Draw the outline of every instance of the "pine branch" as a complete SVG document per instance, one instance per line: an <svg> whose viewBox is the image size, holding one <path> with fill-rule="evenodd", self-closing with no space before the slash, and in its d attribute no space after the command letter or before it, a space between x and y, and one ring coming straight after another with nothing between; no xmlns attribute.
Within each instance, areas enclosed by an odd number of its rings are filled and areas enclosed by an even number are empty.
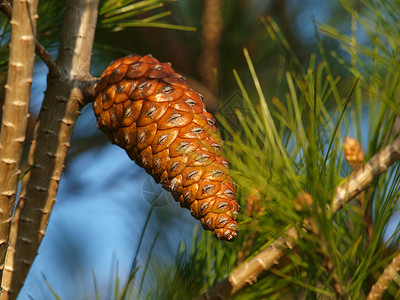
<svg viewBox="0 0 400 300"><path fill-rule="evenodd" d="M88 101L87 95L94 93L93 89L95 81L90 74L90 64L98 11L98 0L67 0L60 45L59 53L56 63L60 73L56 78L50 74L47 80L48 86L39 116L36 124L34 136L27 163L33 168L23 179L18 205L15 212L11 228L9 247L6 258L6 265L2 283L3 292L0 297L1 300L10 299L15 299L25 279L45 232L52 208L55 201L67 151L71 139L73 128L82 108Z"/></svg>
<svg viewBox="0 0 400 300"><path fill-rule="evenodd" d="M400 266L400 253L398 253L392 261L385 269L377 281L372 287L370 292L367 297L367 300L375 300L382 299L382 296L383 298L385 292L389 286L396 276L399 276Z"/></svg>
<svg viewBox="0 0 400 300"><path fill-rule="evenodd" d="M400 137L397 137L391 144L387 146L381 151L375 155L357 172L344 184L336 189L336 191L332 206L332 211L336 212L341 209L344 203L350 201L364 190L381 174L385 172L389 166L390 166L400 158Z"/></svg>
<svg viewBox="0 0 400 300"><path fill-rule="evenodd" d="M298 237L295 228L291 227L285 235L279 238L273 243L249 261L245 263L233 271L229 276L218 283L208 291L194 299L197 300L208 299L206 300L217 299L221 300L231 298L240 291L249 286L254 284L265 275L268 270L273 264L277 264L279 259L284 255L284 252L287 247L291 248ZM353 199L364 190L376 179L389 168L388 167L400 159L400 136L393 141L393 142L371 158L368 162L345 183L337 188L333 201L332 208L332 213L336 213L347 202Z"/></svg>
<svg viewBox="0 0 400 300"><path fill-rule="evenodd" d="M243 264L235 270L226 278L218 283L208 291L202 295L193 300L207 300L216 299L220 300L229 299L246 287L256 284L261 277L269 268L278 263L278 261L284 254L285 249L294 247L294 243L298 238L296 229L292 227L284 235L280 237L249 261Z"/></svg>
<svg viewBox="0 0 400 300"><path fill-rule="evenodd" d="M59 76L59 72L58 68L56 64L49 53L39 42L35 37L35 50L36 54L40 57L47 66L49 68L49 72L54 76ZM0 0L0 9L10 20L12 17L12 8L10 2L7 0Z"/></svg>
<svg viewBox="0 0 400 300"><path fill-rule="evenodd" d="M28 0L26 1L14 1L14 7L15 13L11 21L11 36L10 55L7 84L5 86L6 91L1 129L0 142L0 256L0 281L3 274L5 256L7 251L11 220L17 192L20 163L29 113L30 96L35 55L34 46L34 42L36 27L38 0ZM1 1L0 6L6 11L10 11L9 1Z"/></svg>
<svg viewBox="0 0 400 300"><path fill-rule="evenodd" d="M55 62L47 50L41 45L37 39L35 39L35 50L36 54L40 57L47 66L51 75L56 77L59 76L59 71L57 66Z"/></svg>

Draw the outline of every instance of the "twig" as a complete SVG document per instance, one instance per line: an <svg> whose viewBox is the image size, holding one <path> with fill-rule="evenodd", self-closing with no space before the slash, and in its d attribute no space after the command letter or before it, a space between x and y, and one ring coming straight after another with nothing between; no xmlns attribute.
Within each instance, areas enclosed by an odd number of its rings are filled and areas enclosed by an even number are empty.
<svg viewBox="0 0 400 300"><path fill-rule="evenodd" d="M286 246L292 247L298 237L295 228L292 227L281 237L249 261L245 263L233 271L229 276L218 283L208 291L194 300L208 299L206 300L217 299L222 300L230 298L245 288L256 283L262 276L266 274L267 270L283 256ZM342 208L343 204L351 200L370 185L381 174L385 172L389 166L400 159L400 136L393 141L393 142L371 158L364 166L363 168L350 177L348 181L337 188L333 201L332 208L332 213L335 213ZM290 242L288 243L288 236Z"/></svg>
<svg viewBox="0 0 400 300"><path fill-rule="evenodd" d="M35 167L23 178L18 205L15 212L11 228L9 247L6 257L5 269L2 284L3 292L0 296L0 300L15 299L25 279L45 232L52 208L55 201L59 182L62 174L66 155L72 135L73 128L82 108L87 102L85 96L92 93L95 81L90 74L90 66L98 9L98 0L67 0L61 36L59 53L56 63L63 77L48 76L47 90L37 122L27 164Z"/></svg>
<svg viewBox="0 0 400 300"><path fill-rule="evenodd" d="M17 192L20 162L21 158L28 118L29 106L33 71L35 55L34 48L34 35L36 24L36 16L38 0L32 0L28 2L16 1L14 3L15 14L11 21L11 41L9 66L7 83L5 86L5 98L1 128L0 143L0 281L3 274L5 256L7 251L11 220ZM6 13L10 13L10 3L4 0L0 2L0 6ZM32 25L25 20L32 19Z"/></svg>
<svg viewBox="0 0 400 300"><path fill-rule="evenodd" d="M35 37L35 51L38 56L42 59L49 69L49 73L53 76L59 76L59 71L57 66L55 62L52 58L48 51L45 49ZM0 9L10 20L12 17L12 8L10 2L7 0L0 0Z"/></svg>
<svg viewBox="0 0 400 300"><path fill-rule="evenodd" d="M35 50L36 54L40 57L47 66L49 70L50 75L56 77L60 76L59 75L59 71L58 67L53 59L47 50L41 45L37 39L35 39Z"/></svg>
<svg viewBox="0 0 400 300"><path fill-rule="evenodd" d="M343 299L343 288L337 275L335 272L334 267L332 263L327 256L325 259L324 263L327 270L332 276L333 282L333 287L336 295L338 299Z"/></svg>
<svg viewBox="0 0 400 300"><path fill-rule="evenodd" d="M372 287L367 297L367 300L377 300L382 298L385 292L389 286L396 276L399 276L398 272L400 271L400 252L399 252L392 261L385 269L377 281Z"/></svg>

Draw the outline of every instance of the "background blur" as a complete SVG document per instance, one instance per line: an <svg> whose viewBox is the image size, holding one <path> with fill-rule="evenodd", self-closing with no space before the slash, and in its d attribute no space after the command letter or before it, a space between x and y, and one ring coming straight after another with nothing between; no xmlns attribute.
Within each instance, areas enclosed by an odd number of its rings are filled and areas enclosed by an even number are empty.
<svg viewBox="0 0 400 300"><path fill-rule="evenodd" d="M149 274L155 274L164 267L174 263L176 255L182 241L190 245L194 226L197 222L166 193L161 190L147 173L130 160L123 150L109 143L105 135L97 129L94 114L90 106L86 106L76 125L59 191L57 202L54 206L47 232L19 299L55 299L45 281L63 299L95 299L94 273L101 299L110 299L117 274L123 282L128 277L144 225L156 195L160 193L151 215L138 256L139 279L153 242L155 242ZM327 23L346 32L350 32L350 20L336 1L302 0L258 0L218 1L180 0L166 5L159 12L170 10L172 14L164 19L170 24L195 27L197 31L190 31L154 28L134 28L113 31L99 30L96 35L91 74L98 77L113 59L131 53L143 55L150 53L161 61L171 62L174 69L188 78L193 88L203 94L209 110L213 113L229 112L229 105L237 99L238 89L232 73L234 67L245 82L251 79L242 51L244 47L248 49L267 98L281 93L275 86L279 64L279 48L270 40L263 22L270 15L280 27L295 52L296 57L289 57L287 61L303 64L310 54L318 52L318 42L339 53L338 44L321 36L317 40L316 27L319 23ZM47 69L39 59L36 64L32 91L31 114L34 119L39 110L46 84ZM156 287L155 276L149 275L144 282L143 291ZM56 45L49 44L50 49L56 49ZM5 94L0 94L2 103ZM34 128L32 120L30 131Z"/></svg>

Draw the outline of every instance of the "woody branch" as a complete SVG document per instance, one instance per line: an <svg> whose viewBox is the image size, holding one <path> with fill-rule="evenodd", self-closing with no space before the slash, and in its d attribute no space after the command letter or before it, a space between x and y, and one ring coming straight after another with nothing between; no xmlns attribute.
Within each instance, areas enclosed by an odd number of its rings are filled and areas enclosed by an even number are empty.
<svg viewBox="0 0 400 300"><path fill-rule="evenodd" d="M29 107L33 70L35 57L34 44L36 28L37 12L38 0L28 0L24 1L14 1L14 14L11 20L11 34L10 55L7 84L5 86L5 98L1 128L0 143L0 253L0 281L3 274L5 256L7 251L11 220L17 193L19 170L27 123L29 115ZM11 18L11 7L9 1L1 1L0 8L9 12Z"/></svg>
<svg viewBox="0 0 400 300"><path fill-rule="evenodd" d="M18 203L12 223L9 246L6 257L6 265L2 283L3 292L0 297L1 300L10 299L15 299L25 279L45 232L52 208L55 201L67 151L71 138L73 128L83 106L89 101L93 91L95 80L90 74L90 64L98 11L98 0L67 0L59 52L56 64L59 71L58 77L50 73L47 80L47 89L40 113L35 127L34 138L29 152L28 165L33 168L24 178Z"/></svg>

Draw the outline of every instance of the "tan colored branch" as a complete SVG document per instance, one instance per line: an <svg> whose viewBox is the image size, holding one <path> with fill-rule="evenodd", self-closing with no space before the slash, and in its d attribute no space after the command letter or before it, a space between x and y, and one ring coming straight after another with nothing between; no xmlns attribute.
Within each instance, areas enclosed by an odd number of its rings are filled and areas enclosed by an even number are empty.
<svg viewBox="0 0 400 300"><path fill-rule="evenodd" d="M214 299L222 300L230 298L245 288L256 283L268 270L272 265L277 263L284 254L285 245L292 247L297 238L297 234L295 228L290 228L283 237L278 238L276 241L253 258L236 269L228 276L202 295L194 299L197 300L205 299L209 300ZM400 136L393 141L393 142L371 158L368 162L345 183L337 188L333 199L332 212L334 213L341 209L343 204L351 200L370 185L372 181L378 178L380 174L384 173L390 165L400 159Z"/></svg>
<svg viewBox="0 0 400 300"><path fill-rule="evenodd" d="M395 277L399 277L400 265L400 252L399 252L392 261L385 269L377 281L372 287L370 292L367 297L367 300L375 300L382 299L382 296L383 298L385 292Z"/></svg>
<svg viewBox="0 0 400 300"><path fill-rule="evenodd" d="M337 212L342 207L344 203L351 200L360 193L372 183L372 181L379 177L379 175L385 172L389 166L390 166L400 158L400 137L397 137L391 144L387 146L381 151L375 155L357 172L344 184L338 187L333 200L332 209L333 212Z"/></svg>
<svg viewBox="0 0 400 300"><path fill-rule="evenodd" d="M35 129L34 139L32 143L27 163L34 168L25 176L22 183L21 192L11 228L9 247L6 258L6 264L2 284L3 291L0 300L15 299L25 279L45 232L52 208L55 201L59 183L63 169L66 155L72 135L73 128L83 106L87 101L84 96L93 93L94 80L90 75L90 64L98 10L98 0L67 0L58 58L56 62L60 73L60 77L48 76L48 86Z"/></svg>
<svg viewBox="0 0 400 300"><path fill-rule="evenodd" d="M25 1L14 1L14 15L11 21L11 35L10 56L7 83L5 87L6 91L1 128L0 143L0 281L3 273L5 255L7 250L11 220L17 192L20 163L28 118L32 79L35 56L34 43L36 27L38 0L27 0ZM8 1L1 4L6 8Z"/></svg>
<svg viewBox="0 0 400 300"><path fill-rule="evenodd" d="M284 234L286 235L280 237L249 261L244 263L236 269L226 278L218 283L208 291L202 295L193 300L212 300L210 299L220 300L229 299L246 287L256 284L265 272L274 265L278 264L278 260L285 254L284 250L293 247L295 242L298 238L296 230L292 227Z"/></svg>

